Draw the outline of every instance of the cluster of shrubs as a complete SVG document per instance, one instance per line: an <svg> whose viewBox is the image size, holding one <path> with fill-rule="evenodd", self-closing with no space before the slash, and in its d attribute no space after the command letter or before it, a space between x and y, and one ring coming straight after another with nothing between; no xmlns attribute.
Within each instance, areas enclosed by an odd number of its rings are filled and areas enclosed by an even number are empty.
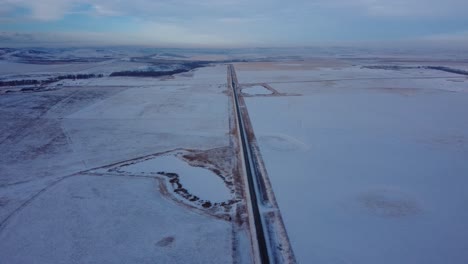
<svg viewBox="0 0 468 264"><path fill-rule="evenodd" d="M190 69L175 69L177 70L165 71L126 71L114 72L110 74L110 77L124 76L139 77L157 77L170 75L182 73L190 71Z"/></svg>
<svg viewBox="0 0 468 264"><path fill-rule="evenodd" d="M452 73L464 75L468 75L468 71L464 70L456 69L451 68L442 66L427 66L423 68L437 70Z"/></svg>
<svg viewBox="0 0 468 264"><path fill-rule="evenodd" d="M389 65L378 65L376 66L364 66L361 68L374 69L391 70L401 70L410 69L419 68L417 67L407 66Z"/></svg>
<svg viewBox="0 0 468 264"><path fill-rule="evenodd" d="M202 67L206 66L207 62L189 62L185 63L178 69L166 71L144 70L146 71L126 71L114 72L110 74L110 77L124 76L129 77L155 77L168 76L181 73L188 72L196 68Z"/></svg>
<svg viewBox="0 0 468 264"><path fill-rule="evenodd" d="M437 70L452 73L464 75L468 75L468 71L464 70L456 69L448 67L442 66L408 66L388 65L379 65L375 66L365 66L362 68L373 69L396 70L413 69L426 69Z"/></svg>
<svg viewBox="0 0 468 264"><path fill-rule="evenodd" d="M53 77L43 80L18 80L4 81L0 81L0 87L5 86L13 86L34 85L44 85L67 79L74 80L81 79L100 78L104 76L103 74L67 74L69 75L64 75Z"/></svg>

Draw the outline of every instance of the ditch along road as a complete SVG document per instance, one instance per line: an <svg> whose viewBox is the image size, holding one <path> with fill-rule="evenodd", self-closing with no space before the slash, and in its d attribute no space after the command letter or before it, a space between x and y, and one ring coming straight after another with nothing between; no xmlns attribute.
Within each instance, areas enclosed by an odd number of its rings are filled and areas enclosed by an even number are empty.
<svg viewBox="0 0 468 264"><path fill-rule="evenodd" d="M249 227L254 258L255 263L296 263L292 248L273 192L268 177L260 152L244 99L242 95L242 86L239 85L234 65L228 65L228 88L232 89L233 105L234 103L233 114L236 121L240 151L239 152L239 159L243 162L245 189L248 210Z"/></svg>

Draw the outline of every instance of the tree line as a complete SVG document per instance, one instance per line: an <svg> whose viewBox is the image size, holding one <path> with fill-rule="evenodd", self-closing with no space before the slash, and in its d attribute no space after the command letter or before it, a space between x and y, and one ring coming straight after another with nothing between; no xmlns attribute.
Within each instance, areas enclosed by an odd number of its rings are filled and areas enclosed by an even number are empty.
<svg viewBox="0 0 468 264"><path fill-rule="evenodd" d="M137 71L124 71L114 72L110 74L110 77L124 76L127 77L156 77L167 76L188 72L196 68L202 67L206 66L209 62L197 61L193 61L195 62L186 62L181 65L179 69L172 70L168 71L157 71L153 70Z"/></svg>
<svg viewBox="0 0 468 264"><path fill-rule="evenodd" d="M104 75L102 74L67 74L69 75L64 75L53 77L43 80L28 79L24 80L22 80L0 81L0 87L9 86L13 86L34 85L45 85L67 79L72 80L82 79L99 78L104 77Z"/></svg>

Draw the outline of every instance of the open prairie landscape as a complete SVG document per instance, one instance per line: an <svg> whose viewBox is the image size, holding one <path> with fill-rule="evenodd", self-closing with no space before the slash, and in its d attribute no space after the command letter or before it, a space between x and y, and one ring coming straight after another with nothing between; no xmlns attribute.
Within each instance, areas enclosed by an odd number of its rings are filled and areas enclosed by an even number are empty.
<svg viewBox="0 0 468 264"><path fill-rule="evenodd" d="M466 117L468 110L468 80L466 75L422 67L420 65L442 65L447 68L456 66L450 63L437 61L399 62L384 59L361 62L354 60L308 60L299 62L279 63L237 64L236 68L242 87L255 138L253 143L261 156L280 209L297 261L301 263L463 263L467 261L468 229L468 212L464 209L468 198L465 189L468 172L468 123Z"/></svg>
<svg viewBox="0 0 468 264"><path fill-rule="evenodd" d="M440 263L463 264L468 262L468 194L465 189L468 182L468 57L453 59L448 53L430 56L339 50L333 52L315 49L247 49L229 50L120 48L77 48L57 49L1 48L0 57L0 263L334 263Z"/></svg>

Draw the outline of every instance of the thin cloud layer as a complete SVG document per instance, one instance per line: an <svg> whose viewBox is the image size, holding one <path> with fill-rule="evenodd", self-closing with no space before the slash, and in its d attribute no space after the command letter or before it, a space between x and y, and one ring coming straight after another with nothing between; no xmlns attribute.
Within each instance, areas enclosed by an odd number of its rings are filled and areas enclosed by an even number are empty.
<svg viewBox="0 0 468 264"><path fill-rule="evenodd" d="M428 0L294 0L286 2L279 0L169 0L165 1L139 0L0 0L0 31L27 33L36 36L50 34L83 36L114 36L110 33L119 33L119 37L106 38L110 41L118 41L123 36L139 39L141 43L177 43L191 45L242 45L272 45L304 45L315 42L325 41L396 40L441 35L459 34L468 28L468 20L465 15L468 11L468 0L448 0L444 1Z"/></svg>
<svg viewBox="0 0 468 264"><path fill-rule="evenodd" d="M279 11L292 7L299 10L304 8L337 9L377 16L428 16L439 17L465 13L468 9L468 1L462 0L447 0L443 1L433 0L331 0L302 1L298 0L288 2L273 0L268 1L264 0L249 1L241 0L200 0L196 1L186 0L157 1L149 0L115 1L105 0L0 0L0 10L11 10L15 8L22 8L28 11L31 18L42 20L52 20L64 17L68 13L85 6L89 6L92 11L99 15L116 15L149 16L166 12L170 14L182 14L192 16L196 16L199 11L217 11L226 12L230 11L237 12L242 11L248 13L253 10L257 12L262 9L270 11L272 6Z"/></svg>

